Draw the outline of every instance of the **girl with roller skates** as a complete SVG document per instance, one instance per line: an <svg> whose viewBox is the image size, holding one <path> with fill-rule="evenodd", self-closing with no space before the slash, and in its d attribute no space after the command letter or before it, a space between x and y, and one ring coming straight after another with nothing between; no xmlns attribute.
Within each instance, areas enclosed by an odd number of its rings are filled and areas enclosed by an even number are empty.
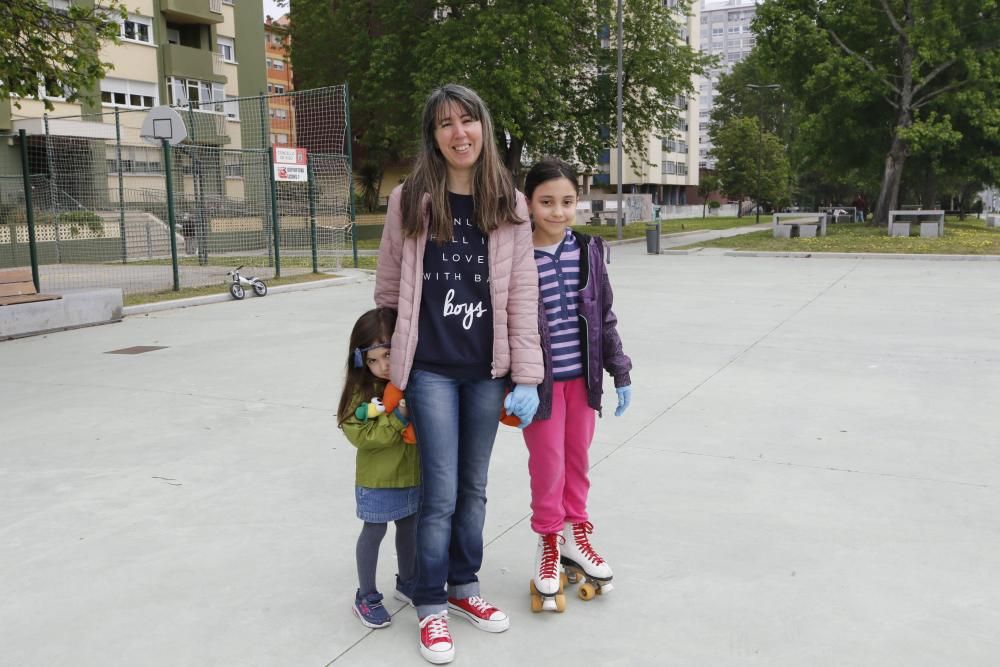
<svg viewBox="0 0 1000 667"><path fill-rule="evenodd" d="M532 591L532 610L562 610L564 600L560 573L564 568L572 583L580 575L587 580L579 592L583 600L611 587L612 569L589 542L593 528L587 513L589 449L595 430L595 415L601 411L603 369L613 377L618 399L615 415L620 417L631 403L630 358L624 354L612 305L612 290L604 265L605 247L601 239L571 230L577 206L577 177L572 167L558 159L546 159L532 166L524 182L533 228L534 254L539 276L539 320L545 375L539 390L539 407L532 422L523 431L529 454L532 517L531 527L538 536Z"/></svg>
<svg viewBox="0 0 1000 667"><path fill-rule="evenodd" d="M363 314L356 323L350 337L346 378L338 409L338 424L349 441L357 448L356 467L356 493L357 515L364 523L356 547L359 584L352 611L367 628L383 628L391 623L390 615L382 604L383 595L376 589L376 568L379 548L390 520L396 524L395 541L397 554L396 599L409 602L415 577L417 512L420 498L420 475L417 448L404 442L403 431L409 423L409 414L404 401L388 413L379 400L389 379L390 367L390 342L396 321L396 312L388 308L376 308Z"/></svg>

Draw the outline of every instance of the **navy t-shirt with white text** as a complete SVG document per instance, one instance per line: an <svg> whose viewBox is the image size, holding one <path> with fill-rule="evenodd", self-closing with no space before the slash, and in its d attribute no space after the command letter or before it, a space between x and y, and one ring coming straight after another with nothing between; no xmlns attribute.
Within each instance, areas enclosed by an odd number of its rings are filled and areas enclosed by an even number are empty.
<svg viewBox="0 0 1000 667"><path fill-rule="evenodd" d="M475 224L473 196L448 193L453 221L453 240L440 243L429 237L425 246L423 262L423 283L419 317L418 341L412 367L459 379L485 379L491 377L493 342L493 315L489 283L488 238Z"/></svg>

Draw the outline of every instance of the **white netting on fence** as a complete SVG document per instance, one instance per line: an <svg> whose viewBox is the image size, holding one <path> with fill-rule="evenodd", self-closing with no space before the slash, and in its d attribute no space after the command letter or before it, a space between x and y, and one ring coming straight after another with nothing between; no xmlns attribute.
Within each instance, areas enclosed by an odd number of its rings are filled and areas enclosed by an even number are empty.
<svg viewBox="0 0 1000 667"><path fill-rule="evenodd" d="M271 277L339 267L345 256L350 257L352 216L349 148L346 144L348 115L344 86L208 103L177 109L187 129L188 141L169 148L144 142L139 131L147 112L122 110L82 117L46 119L44 134L29 135L27 145L41 286L48 290L88 287L119 287L128 293L172 290L174 255L181 287L222 285L227 270L241 263L258 276ZM0 175L0 267L27 265L27 222L24 215L24 189L21 175ZM271 164L271 145L306 148L309 179L303 183L276 180ZM172 166L168 180L166 165L168 158Z"/></svg>

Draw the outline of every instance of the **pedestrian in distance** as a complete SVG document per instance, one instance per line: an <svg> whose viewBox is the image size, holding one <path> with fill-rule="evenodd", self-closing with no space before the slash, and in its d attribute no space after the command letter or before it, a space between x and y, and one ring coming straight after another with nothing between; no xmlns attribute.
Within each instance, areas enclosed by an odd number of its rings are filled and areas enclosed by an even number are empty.
<svg viewBox="0 0 1000 667"><path fill-rule="evenodd" d="M377 262L375 300L378 306L398 308L399 316L392 339L391 382L404 391L416 432L423 484L418 526L417 575L412 600L418 615L420 655L437 665L454 660L455 650L449 627L449 612L487 632L501 632L509 628L509 616L481 596L478 572L482 564L488 468L502 406L528 426L538 405L537 387L544 375L537 323L538 286L526 200L516 189L494 142L495 132L488 109L475 91L452 83L434 90L426 100L422 117L422 141L413 171L391 194Z"/></svg>
<svg viewBox="0 0 1000 667"><path fill-rule="evenodd" d="M419 455L416 446L404 442L402 433L410 421L405 401L388 414L374 398L381 397L390 375L391 336L396 323L396 312L387 308L376 308L365 313L357 320L350 337L345 383L338 406L338 424L349 441L357 448L355 482L357 515L364 523L356 545L356 556L359 584L352 609L363 625L374 629L389 626L392 619L382 603L383 597L376 587L376 569L380 544L387 531L388 522L395 521L395 543L397 556L396 599L409 602L415 575L417 513L420 495Z"/></svg>
<svg viewBox="0 0 1000 667"><path fill-rule="evenodd" d="M560 610L564 602L560 572L564 568L573 583L578 575L586 579L580 594L586 600L597 592L610 590L613 574L609 563L592 547L589 537L593 530L587 507L590 484L588 451L595 431L595 415L602 413L603 371L612 375L617 396L616 416L621 416L630 405L632 393L630 376L631 360L623 351L613 306L613 293L605 267L605 246L602 239L571 230L577 207L577 176L571 165L556 159L547 159L535 164L527 174L525 186L533 228L533 243L540 284L538 324L541 334L545 374L539 389L540 405L533 422L522 431L528 451L531 492L531 527L538 536L534 571L532 610Z"/></svg>

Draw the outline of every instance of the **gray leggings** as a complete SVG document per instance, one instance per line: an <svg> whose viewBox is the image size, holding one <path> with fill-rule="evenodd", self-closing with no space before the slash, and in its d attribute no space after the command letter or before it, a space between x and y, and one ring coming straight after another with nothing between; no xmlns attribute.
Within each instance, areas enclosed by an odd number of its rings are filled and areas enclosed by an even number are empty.
<svg viewBox="0 0 1000 667"><path fill-rule="evenodd" d="M380 544L387 530L387 524L365 522L357 543L356 554L359 582L359 589L361 596L376 592L376 569ZM402 519L396 520L395 544L397 556L398 582L408 586L415 574L417 514L413 514Z"/></svg>

